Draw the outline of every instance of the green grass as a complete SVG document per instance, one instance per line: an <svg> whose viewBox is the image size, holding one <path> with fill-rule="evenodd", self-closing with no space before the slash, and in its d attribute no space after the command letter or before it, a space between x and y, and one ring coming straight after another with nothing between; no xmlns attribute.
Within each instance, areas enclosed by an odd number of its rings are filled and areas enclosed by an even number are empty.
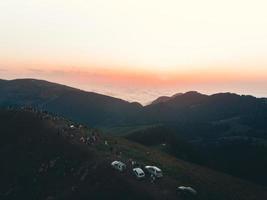
<svg viewBox="0 0 267 200"><path fill-rule="evenodd" d="M135 132L145 130L152 127L159 126L160 124L150 124L146 125L142 125L128 126L108 127L110 128L104 127L100 127L101 130L107 134L114 136L125 136Z"/></svg>
<svg viewBox="0 0 267 200"><path fill-rule="evenodd" d="M132 142L120 137L115 137L105 136L105 138L111 146L121 152L122 152L121 159L123 162L131 158L145 165L155 165L159 167L163 170L164 175L171 179L175 182L177 186L183 185L187 185L191 186L195 188L199 191L199 199L212 200L240 200L257 199L259 193L264 193L267 187L262 187L255 184L238 179L226 174L221 173L193 164L175 158L156 149L151 149L136 143ZM110 155L109 149L101 144L97 146L97 149L102 151L106 153L106 155Z"/></svg>

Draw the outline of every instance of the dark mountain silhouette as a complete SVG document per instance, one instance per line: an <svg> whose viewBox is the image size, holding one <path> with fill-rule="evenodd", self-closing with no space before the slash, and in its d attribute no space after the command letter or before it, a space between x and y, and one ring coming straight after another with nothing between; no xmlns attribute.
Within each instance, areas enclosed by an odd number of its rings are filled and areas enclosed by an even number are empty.
<svg viewBox="0 0 267 200"><path fill-rule="evenodd" d="M139 111L142 107L140 104L127 102L123 100L91 92L87 92L61 85L39 80L29 79L18 79L20 80L6 81L2 81L0 84L0 105L5 106L28 106L35 107L41 110L51 111L52 112L87 124L93 126L102 126L117 125L122 123L127 119L127 115L130 115Z"/></svg>
<svg viewBox="0 0 267 200"><path fill-rule="evenodd" d="M160 126L151 127L144 130L136 131L127 136L130 139L149 146L158 146L165 142L167 147L162 149L180 158L216 169L237 176L266 185L266 176L267 160L265 155L267 154L267 126L266 122L267 116L267 108L266 99L249 96L244 96L228 93L217 94L209 96L194 92L190 92L184 94L160 103L147 106L142 111L143 121L147 120L147 123L157 122Z"/></svg>
<svg viewBox="0 0 267 200"><path fill-rule="evenodd" d="M154 104L163 103L168 101L178 96L183 95L183 93L178 93L170 97L168 96L163 96L159 97L155 100L151 102L152 106Z"/></svg>
<svg viewBox="0 0 267 200"><path fill-rule="evenodd" d="M172 97L166 96L163 96L159 97L155 100L151 102L152 106L154 104L162 103L167 101Z"/></svg>
<svg viewBox="0 0 267 200"><path fill-rule="evenodd" d="M228 93L215 94L210 96L201 94L193 91L182 94L177 94L167 99L163 96L164 101L155 102L147 106L143 106L137 103L132 103L119 99L91 92L87 92L66 86L38 80L30 79L19 79L17 80L0 82L0 106L28 106L35 107L41 110L46 110L87 124L93 126L106 127L110 127L140 124L171 123L175 124L189 121L204 122L214 122L223 121L234 118L249 122L251 120L259 125L264 126L263 121L267 115L267 103L266 99L249 96L244 96Z"/></svg>
<svg viewBox="0 0 267 200"><path fill-rule="evenodd" d="M265 99L256 98L251 96L242 96L234 94L228 93L215 94L210 96L201 94L196 92L190 92L171 98L167 101L149 105L145 107L142 111L143 120L148 120L151 122L155 121L162 122L183 122L188 120L191 121L209 121L224 120L235 117L242 117L255 116L253 117L267 116L267 105Z"/></svg>
<svg viewBox="0 0 267 200"><path fill-rule="evenodd" d="M267 164L266 156L267 142L267 100L264 98L258 98L251 96L232 94L234 93L222 93L211 95L206 95L193 91L181 94L181 92L171 97L164 97L160 98L149 105L143 106L137 103L131 103L115 98L90 92L83 91L69 87L44 81L29 79L22 79L24 80L0 81L0 106L5 107L11 106L16 107L29 106L34 107L40 110L45 110L66 117L93 127L103 128L106 133L110 133L124 135L130 139L146 145L155 147L175 156L196 163L262 184L267 185L267 176L266 172ZM166 148L162 148L162 143L166 143Z"/></svg>
<svg viewBox="0 0 267 200"><path fill-rule="evenodd" d="M45 112L39 112L32 110L0 110L1 131L0 150L1 161L0 170L0 199L26 200L37 199L43 200L74 199L78 200L87 199L153 199L157 200L166 199L178 199L183 200L188 199L176 195L175 188L180 185L189 185L198 190L198 196L193 199L204 200L210 199L223 200L246 200L267 199L266 188L243 181L239 179L188 163L146 147L130 142L121 138L105 136L96 130L90 129L58 116L50 115ZM110 168L110 162L115 159L119 159L127 163L129 157L143 164L154 164L161 167L164 173L164 177L152 184L148 178L142 181L136 180L129 169L124 173L120 173ZM97 131L98 139L96 143L88 145L80 141L81 136L85 137ZM104 141L109 142L107 146ZM121 153L117 155L116 150Z"/></svg>

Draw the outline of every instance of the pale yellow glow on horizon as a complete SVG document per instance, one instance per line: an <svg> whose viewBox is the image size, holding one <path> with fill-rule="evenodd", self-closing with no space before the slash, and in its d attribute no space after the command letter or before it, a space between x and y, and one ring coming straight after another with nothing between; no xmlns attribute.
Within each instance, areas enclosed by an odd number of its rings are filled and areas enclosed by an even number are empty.
<svg viewBox="0 0 267 200"><path fill-rule="evenodd" d="M53 73L47 73L43 76L37 74L37 70L54 71L74 72L82 75L73 77L72 81L78 81L78 78L86 79L86 75L92 78L91 74L96 74L104 82L125 84L128 80L133 81L138 85L146 85L158 83L157 85L171 85L185 83L192 85L202 83L224 83L240 82L248 84L254 81L267 82L267 1L263 0L190 0L184 1L176 0L48 0L9 0L0 2L0 78L28 77L33 76L44 78L54 77Z"/></svg>
<svg viewBox="0 0 267 200"><path fill-rule="evenodd" d="M250 1L232 0L219 1L213 0L194 1L194 0L183 1L171 0L160 1L146 0L99 0L95 1L89 0L77 0L73 1L59 0L9 0L0 3L1 9L0 17L1 27L0 39L1 43L1 56L9 56L13 58L30 60L34 59L47 60L54 63L85 65L91 62L99 62L105 65L120 65L161 69L166 68L178 70L188 65L194 67L213 64L226 61L230 63L239 61L241 65L246 63L246 59L259 60L266 59L267 47L267 2L259 0Z"/></svg>

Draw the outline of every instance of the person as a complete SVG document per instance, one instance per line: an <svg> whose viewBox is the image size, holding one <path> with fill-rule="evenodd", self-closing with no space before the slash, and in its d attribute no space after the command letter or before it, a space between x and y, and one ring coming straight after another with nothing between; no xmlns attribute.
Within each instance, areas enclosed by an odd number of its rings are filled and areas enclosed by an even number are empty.
<svg viewBox="0 0 267 200"><path fill-rule="evenodd" d="M85 143L85 140L83 136L80 138L80 142Z"/></svg>
<svg viewBox="0 0 267 200"><path fill-rule="evenodd" d="M132 159L130 157L127 161L128 164L132 166Z"/></svg>
<svg viewBox="0 0 267 200"><path fill-rule="evenodd" d="M88 135L86 139L86 144L89 145L90 145L90 137Z"/></svg>
<svg viewBox="0 0 267 200"><path fill-rule="evenodd" d="M94 141L93 136L90 136L89 141L92 146L94 143Z"/></svg>
<svg viewBox="0 0 267 200"><path fill-rule="evenodd" d="M155 178L153 174L150 175L151 183L154 183L155 182Z"/></svg>
<svg viewBox="0 0 267 200"><path fill-rule="evenodd" d="M96 136L94 135L92 136L93 142L94 144L96 141Z"/></svg>

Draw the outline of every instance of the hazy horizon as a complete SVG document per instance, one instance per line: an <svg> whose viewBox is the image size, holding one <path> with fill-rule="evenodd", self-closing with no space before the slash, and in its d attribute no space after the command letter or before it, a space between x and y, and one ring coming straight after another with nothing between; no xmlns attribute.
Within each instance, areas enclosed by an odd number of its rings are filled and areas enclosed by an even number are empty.
<svg viewBox="0 0 267 200"><path fill-rule="evenodd" d="M191 0L187 1L165 0L167 1L137 0L101 0L97 1L89 0L64 1L60 0L30 0L24 1L14 0L0 2L1 11L0 16L1 29L0 36L0 78L9 79L31 77L69 85L88 91L93 91L121 98L130 101L136 101L146 104L159 96L194 90L208 94L223 92L231 92L241 94L248 94L260 97L267 96L267 16L266 12L267 2L262 0L248 1L217 1L211 0L197 1Z"/></svg>
<svg viewBox="0 0 267 200"><path fill-rule="evenodd" d="M153 91L150 87L150 91L149 89L141 91L141 92L145 92L147 98L146 100L148 101L142 101L144 96L143 94L138 94L138 90L131 94L124 96L128 92L126 91L125 91L120 94L119 90L118 93L113 93L108 90L104 91L104 90L101 91L96 89L94 90L89 90L85 88L80 88L70 84L66 83L57 82L43 79L37 79L33 77L25 77L27 78L9 79L3 79L1 80L11 81L21 79L25 79L23 80L30 79L43 81L47 81L52 83L64 85L70 87L71 87L82 90L86 92L94 92L99 94L106 95L112 97L121 99L130 102L137 102L143 105L143 106L147 105L151 103L158 98L163 96L167 96L170 97L174 95L179 93L196 92L206 95L212 95L220 93L233 93L239 95L248 95L253 96L259 98L267 98L267 96L260 96L247 93L241 93L229 91L219 91L210 93L192 89L192 90L179 91L171 90L164 90L162 91L163 93ZM130 93L134 91L128 90L129 94ZM140 96L140 98L138 101L138 96Z"/></svg>

